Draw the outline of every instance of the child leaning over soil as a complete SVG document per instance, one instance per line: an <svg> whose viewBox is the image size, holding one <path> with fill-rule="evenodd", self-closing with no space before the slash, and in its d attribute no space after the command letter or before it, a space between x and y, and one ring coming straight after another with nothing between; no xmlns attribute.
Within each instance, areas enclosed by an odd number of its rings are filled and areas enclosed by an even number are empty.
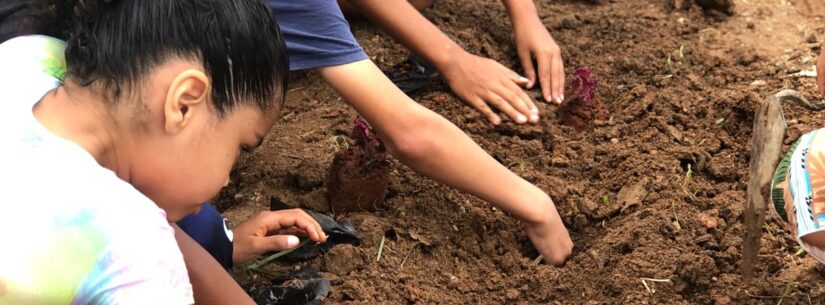
<svg viewBox="0 0 825 305"><path fill-rule="evenodd" d="M267 7L257 0L184 0L72 1L57 0L43 5L42 20L63 23L73 30L67 42L44 36L21 36L0 44L0 140L3 144L0 179L5 199L0 205L6 216L0 224L0 242L5 245L0 257L0 304L194 304L190 275L199 275L198 263L215 263L182 256L171 223L200 209L202 203L216 195L228 179L229 172L241 150L257 147L278 117L285 93L288 64L280 31ZM325 240L319 225L303 212L291 210L279 214L276 223L283 227L300 227L313 241ZM206 284L215 295L234 287L237 297L228 304L253 303L228 276ZM199 304L214 300L198 299Z"/></svg>
<svg viewBox="0 0 825 305"><path fill-rule="evenodd" d="M376 128L388 151L401 162L422 174L478 197L512 214L525 222L527 235L546 262L561 266L571 253L573 244L551 199L545 192L514 174L486 153L463 132L444 118L413 101L391 82L369 59L353 36L335 0L266 1L272 9L283 32L288 50L291 70L315 69L351 105ZM234 240L227 240L226 234L216 234L212 240L225 240L221 245L229 244L233 255L225 265L246 261L266 252L296 246L272 241L278 236L268 236L269 229L278 226L278 217L271 212L262 212L233 229ZM195 293L213 291L210 289L198 289L199 284L213 285L223 288L235 285L217 285L216 278L232 281L201 247L185 234L177 234L187 264L196 261L215 268L190 268L190 278L195 286ZM219 258L225 247L214 247L213 257ZM216 217L208 223L221 223L220 214L207 213ZM33 31L13 24L9 25L0 24L27 32ZM15 0L23 10L30 0ZM248 56L257 56L257 49L249 48ZM228 294L211 294L212 299ZM45 28L60 29L60 24Z"/></svg>
<svg viewBox="0 0 825 305"><path fill-rule="evenodd" d="M825 190L825 145L825 129L818 129L802 135L791 147L790 151L785 155L778 165L772 180L772 190L771 199L778 214L787 224L794 237L802 248L821 263L825 264ZM824 47L817 62L817 82L821 95L825 96L825 51Z"/></svg>

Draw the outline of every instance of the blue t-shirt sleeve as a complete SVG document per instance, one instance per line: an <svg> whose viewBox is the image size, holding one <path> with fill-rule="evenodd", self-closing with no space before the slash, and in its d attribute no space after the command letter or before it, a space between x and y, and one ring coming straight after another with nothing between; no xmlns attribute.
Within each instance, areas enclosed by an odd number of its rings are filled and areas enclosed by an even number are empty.
<svg viewBox="0 0 825 305"><path fill-rule="evenodd" d="M298 1L282 0L266 0L267 4L271 7L285 39L292 71L345 64L367 59L367 55L355 39L350 30L349 25L335 0L302 0Z"/></svg>

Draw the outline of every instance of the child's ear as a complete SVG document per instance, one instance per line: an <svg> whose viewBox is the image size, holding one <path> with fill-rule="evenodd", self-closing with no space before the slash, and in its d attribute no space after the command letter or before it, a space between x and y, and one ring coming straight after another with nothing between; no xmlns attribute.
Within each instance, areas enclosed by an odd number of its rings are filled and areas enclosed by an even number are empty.
<svg viewBox="0 0 825 305"><path fill-rule="evenodd" d="M163 107L165 123L164 126L167 133L174 134L178 133L191 122L194 116L205 115L209 114L208 99L210 88L209 78L201 71L196 69L190 69L182 72L175 77L170 85Z"/></svg>

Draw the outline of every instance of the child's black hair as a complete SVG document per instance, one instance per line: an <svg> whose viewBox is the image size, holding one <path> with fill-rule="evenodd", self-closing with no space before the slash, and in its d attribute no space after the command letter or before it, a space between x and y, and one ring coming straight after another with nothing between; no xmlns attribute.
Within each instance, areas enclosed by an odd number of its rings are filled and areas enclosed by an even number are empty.
<svg viewBox="0 0 825 305"><path fill-rule="evenodd" d="M97 82L117 100L123 93L123 84L134 89L153 68L172 58L188 59L202 64L212 83L212 103L219 116L223 117L240 103L254 103L263 110L281 104L284 100L289 69L285 45L278 26L269 8L260 0L39 0L33 7L36 24L33 25L35 32L67 40L66 58L68 77L74 77L83 87Z"/></svg>

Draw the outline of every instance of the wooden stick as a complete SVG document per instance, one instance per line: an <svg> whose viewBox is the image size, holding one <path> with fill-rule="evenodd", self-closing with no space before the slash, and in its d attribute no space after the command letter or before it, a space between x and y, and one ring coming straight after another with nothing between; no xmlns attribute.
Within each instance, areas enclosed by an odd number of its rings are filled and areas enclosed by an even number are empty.
<svg viewBox="0 0 825 305"><path fill-rule="evenodd" d="M780 155L786 125L780 102L788 97L787 91L782 91L786 93L769 96L759 107L754 118L752 137L752 150L750 162L749 181L747 191L747 201L745 209L745 231L743 241L741 268L742 275L748 282L753 276L753 267L759 251L760 242L771 185L771 180Z"/></svg>

